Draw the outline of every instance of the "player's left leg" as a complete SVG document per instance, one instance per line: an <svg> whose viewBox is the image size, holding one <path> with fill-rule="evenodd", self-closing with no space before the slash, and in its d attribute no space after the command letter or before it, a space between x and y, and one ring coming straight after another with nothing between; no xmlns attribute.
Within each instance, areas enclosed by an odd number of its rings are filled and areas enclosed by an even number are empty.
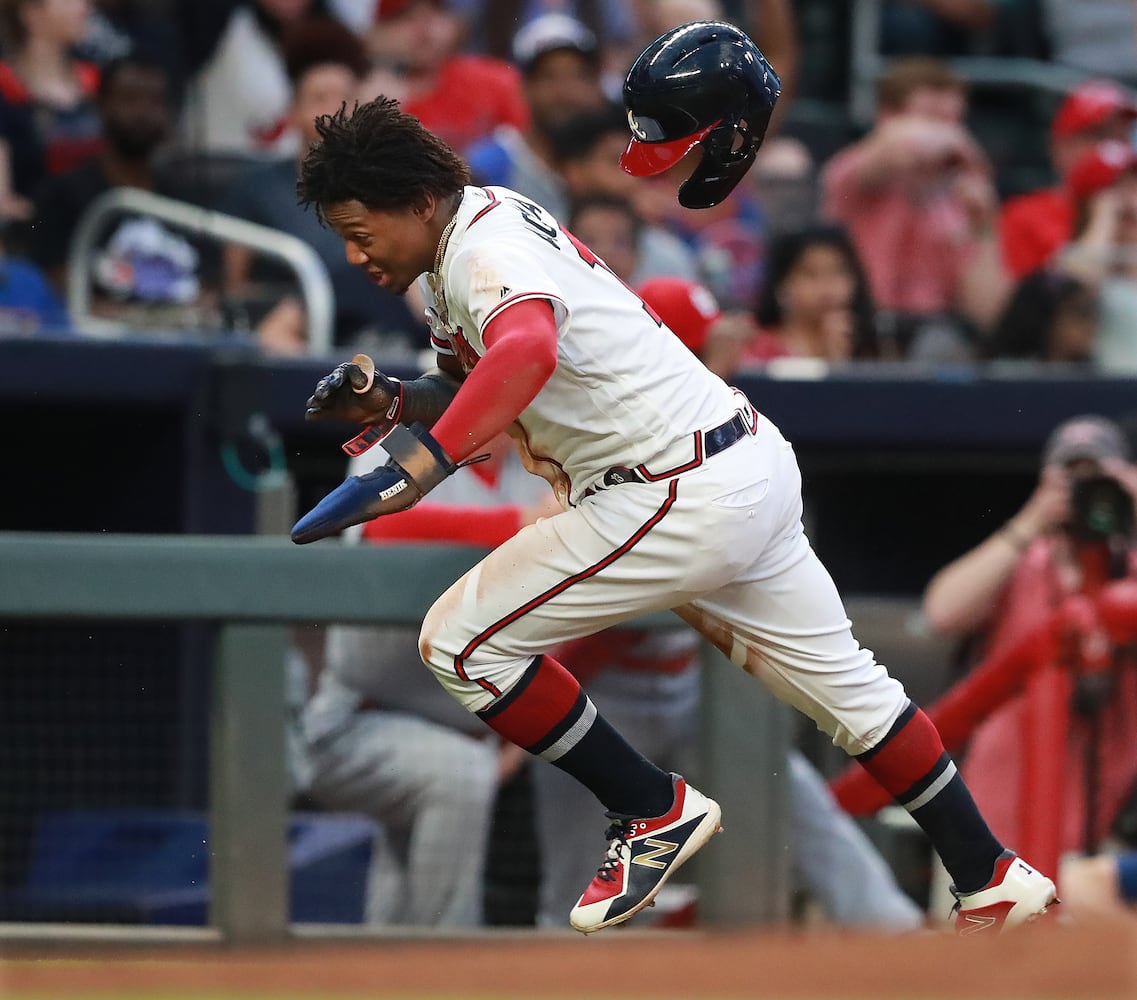
<svg viewBox="0 0 1137 1000"><path fill-rule="evenodd" d="M768 577L759 570L751 581L735 584L700 602L683 615L736 661L764 681L776 696L802 711L870 773L908 811L927 834L953 880L959 902L957 923L962 929L1013 926L1040 915L1055 899L1054 884L1005 848L991 832L929 718L909 700L901 685L856 641L831 578L800 533L796 541L787 539L787 560Z"/></svg>
<svg viewBox="0 0 1137 1000"><path fill-rule="evenodd" d="M772 466L766 515L778 519L768 544L756 549L749 565L717 592L699 598L680 614L737 663L764 681L776 696L805 713L845 751L856 758L893 797L908 810L927 834L953 880L959 904L958 925L976 929L1009 927L1037 916L1055 899L1054 884L1006 850L990 830L929 718L909 700L901 685L855 639L836 586L808 542L801 524L800 473L791 449L786 447ZM732 461L746 460L743 449L723 453Z"/></svg>

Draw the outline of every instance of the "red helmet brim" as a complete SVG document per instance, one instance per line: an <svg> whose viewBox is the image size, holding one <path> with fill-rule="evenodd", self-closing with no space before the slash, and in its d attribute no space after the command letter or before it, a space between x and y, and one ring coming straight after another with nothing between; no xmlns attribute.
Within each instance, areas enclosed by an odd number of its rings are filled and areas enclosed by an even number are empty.
<svg viewBox="0 0 1137 1000"><path fill-rule="evenodd" d="M632 137L626 149L620 158L620 166L627 173L634 176L654 176L662 173L681 161L696 145L703 140L718 123L717 122L688 136L674 140L661 142L646 142Z"/></svg>

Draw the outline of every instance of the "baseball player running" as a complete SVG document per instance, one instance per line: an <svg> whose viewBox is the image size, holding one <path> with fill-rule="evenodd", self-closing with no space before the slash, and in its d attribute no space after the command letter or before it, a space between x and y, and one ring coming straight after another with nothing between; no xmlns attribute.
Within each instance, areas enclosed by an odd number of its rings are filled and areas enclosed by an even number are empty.
<svg viewBox="0 0 1137 1000"><path fill-rule="evenodd" d="M366 427L346 448L354 454L380 438L391 460L368 475L348 479L295 524L292 540L305 544L369 519L410 507L508 428L528 468L548 479L564 511L519 531L448 589L428 612L419 636L421 657L449 693L503 737L560 768L589 788L607 810L609 849L569 917L584 934L621 923L649 904L667 879L720 829L720 807L678 775L656 768L605 721L572 675L545 651L643 613L670 608L783 699L805 713L907 808L930 838L953 880L961 931L997 931L1034 919L1056 900L1054 884L994 838L927 716L852 634L838 591L802 531L801 477L792 448L773 424L697 360L636 296L544 209L507 189L472 187L465 162L390 100L383 98L318 120L319 139L303 161L298 192L345 241L347 256L387 290L402 294L416 281L426 300L438 367L414 381L396 382L361 357L324 377L307 403L309 417L349 419ZM779 91L778 78L746 34L722 22L697 22L672 30L648 47L628 74L624 93L634 138L622 162L633 173L662 172L698 146L702 157L678 194L687 207L713 206L737 184L751 164Z"/></svg>

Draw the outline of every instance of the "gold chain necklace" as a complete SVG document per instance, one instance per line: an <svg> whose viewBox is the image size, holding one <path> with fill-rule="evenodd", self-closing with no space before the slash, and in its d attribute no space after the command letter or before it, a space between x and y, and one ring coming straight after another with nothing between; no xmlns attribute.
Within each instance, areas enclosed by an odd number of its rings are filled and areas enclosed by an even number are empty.
<svg viewBox="0 0 1137 1000"><path fill-rule="evenodd" d="M448 244L449 239L457 221L457 210L455 214L447 224L442 232L436 253L433 271L434 274L440 277L442 263Z"/></svg>

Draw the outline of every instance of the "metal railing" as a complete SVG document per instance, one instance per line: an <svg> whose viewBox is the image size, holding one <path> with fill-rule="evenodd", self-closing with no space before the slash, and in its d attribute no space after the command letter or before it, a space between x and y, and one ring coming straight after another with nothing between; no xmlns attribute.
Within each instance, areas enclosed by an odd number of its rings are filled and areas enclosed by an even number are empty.
<svg viewBox="0 0 1137 1000"><path fill-rule="evenodd" d="M1090 77L1086 72L1057 63L1024 57L1003 57L973 55L947 58L946 62L967 81L979 85L1017 87L1061 96ZM890 59L880 52L881 0L855 0L852 14L849 95L849 112L853 120L864 127L874 119L876 99L876 82L888 67ZM1132 97L1137 98L1137 93L1128 88Z"/></svg>
<svg viewBox="0 0 1137 1000"><path fill-rule="evenodd" d="M67 276L67 304L71 320L76 329L91 336L120 337L129 332L126 324L92 315L91 308L90 262L107 219L115 215L128 213L154 217L196 235L223 243L237 244L284 262L296 275L306 312L309 350L317 354L329 354L332 344L334 313L334 295L326 266L313 248L295 236L233 216L135 188L118 187L104 192L93 201L80 219L70 243Z"/></svg>
<svg viewBox="0 0 1137 1000"><path fill-rule="evenodd" d="M0 532L0 620L69 621L209 622L218 625L212 664L209 776L211 926L231 942L278 941L288 936L287 798L284 661L290 624L331 622L417 626L439 593L484 555L482 548L437 545L345 546L326 542L300 548L280 537L41 534ZM789 710L707 644L702 682L702 778L728 815L730 831L697 861L700 921L722 927L785 921L789 910L789 820L785 758L790 739ZM647 627L675 627L677 619L665 613L636 621ZM0 938L34 934L34 926L0 924ZM83 936L85 925L68 925L67 935Z"/></svg>

